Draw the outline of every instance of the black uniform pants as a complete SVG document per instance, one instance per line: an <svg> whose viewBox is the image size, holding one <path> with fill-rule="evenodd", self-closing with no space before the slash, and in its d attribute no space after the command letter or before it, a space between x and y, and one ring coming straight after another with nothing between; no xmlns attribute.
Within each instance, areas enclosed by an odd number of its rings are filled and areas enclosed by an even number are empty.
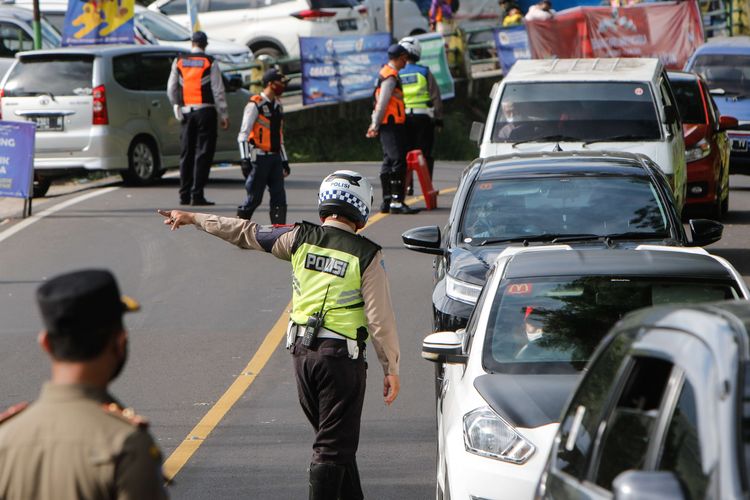
<svg viewBox="0 0 750 500"><path fill-rule="evenodd" d="M252 170L246 179L245 188L247 193L246 202L240 207L244 209L254 211L261 203L266 186L268 186L270 197L270 206L274 207L286 205L286 197L282 161L280 154L274 154L260 155L259 153L256 157Z"/></svg>
<svg viewBox="0 0 750 500"><path fill-rule="evenodd" d="M415 114L407 113L405 126L406 128L406 152L417 149L421 150L427 162L430 177L432 177L434 164L434 160L432 156L432 152L434 141L434 124L432 119L429 115L423 114Z"/></svg>
<svg viewBox="0 0 750 500"><path fill-rule="evenodd" d="M210 168L213 162L217 138L218 126L217 110L213 107L208 107L185 113L182 123L181 136L180 173L180 199L186 202L191 199L200 200L204 198L204 189L209 177Z"/></svg>
<svg viewBox="0 0 750 500"><path fill-rule="evenodd" d="M404 125L390 124L384 124L379 127L379 136L383 153L383 162L381 168L381 174L389 175L391 178L403 181L405 176L406 168L405 158L406 154L405 147L405 129Z"/></svg>
<svg viewBox="0 0 750 500"><path fill-rule="evenodd" d="M303 346L299 337L292 349L294 367L299 399L304 412L316 432L311 463L329 463L343 465L353 462L358 446L360 431L360 423L366 384L366 364L362 356L355 360L349 358L345 340L317 339L309 349Z"/></svg>

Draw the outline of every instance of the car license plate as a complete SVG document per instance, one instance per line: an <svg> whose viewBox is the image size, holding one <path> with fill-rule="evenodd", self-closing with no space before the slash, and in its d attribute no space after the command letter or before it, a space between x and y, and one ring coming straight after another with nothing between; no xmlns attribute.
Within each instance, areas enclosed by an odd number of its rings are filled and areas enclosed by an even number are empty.
<svg viewBox="0 0 750 500"><path fill-rule="evenodd" d="M731 138L731 150L734 151L739 151L744 152L748 150L748 140L746 139L737 139L733 138L732 140Z"/></svg>
<svg viewBox="0 0 750 500"><path fill-rule="evenodd" d="M357 19L343 19L337 21L340 31L353 31L358 29L357 23Z"/></svg>
<svg viewBox="0 0 750 500"><path fill-rule="evenodd" d="M44 115L42 116L31 116L29 121L33 121L36 125L37 131L63 131L63 116L54 116Z"/></svg>

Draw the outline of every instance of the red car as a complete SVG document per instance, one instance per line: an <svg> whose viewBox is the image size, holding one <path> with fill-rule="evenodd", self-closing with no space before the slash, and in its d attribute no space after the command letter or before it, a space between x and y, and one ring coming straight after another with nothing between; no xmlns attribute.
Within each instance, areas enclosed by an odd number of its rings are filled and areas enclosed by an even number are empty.
<svg viewBox="0 0 750 500"><path fill-rule="evenodd" d="M685 72L669 72L668 76L675 96L683 124L683 131L686 150L687 174L687 191L686 206L691 207L699 207L707 210L712 218L719 219L729 211L729 163L730 145L727 139L726 130L737 127L738 123L736 118L728 116L720 116L718 109L711 96L705 80L697 74Z"/></svg>

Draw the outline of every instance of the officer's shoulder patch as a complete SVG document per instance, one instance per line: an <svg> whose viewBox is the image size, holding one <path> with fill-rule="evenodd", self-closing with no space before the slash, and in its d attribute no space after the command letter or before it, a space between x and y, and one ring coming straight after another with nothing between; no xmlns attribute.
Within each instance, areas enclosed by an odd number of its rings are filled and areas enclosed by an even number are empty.
<svg viewBox="0 0 750 500"><path fill-rule="evenodd" d="M8 408L0 413L0 424L1 424L9 420L13 417L19 414L23 411L29 406L29 402L22 402L13 405Z"/></svg>
<svg viewBox="0 0 750 500"><path fill-rule="evenodd" d="M144 417L137 414L135 412L132 408L123 408L115 402L111 403L104 403L101 407L107 414L125 421L138 428L148 428L149 424L148 420Z"/></svg>

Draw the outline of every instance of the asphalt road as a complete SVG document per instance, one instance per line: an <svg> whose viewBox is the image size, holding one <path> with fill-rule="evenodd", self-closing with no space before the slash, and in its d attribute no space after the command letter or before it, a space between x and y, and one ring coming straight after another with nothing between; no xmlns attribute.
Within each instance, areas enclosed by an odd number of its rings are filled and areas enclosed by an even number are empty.
<svg viewBox="0 0 750 500"><path fill-rule="evenodd" d="M48 373L47 361L34 342L41 325L34 299L34 291L41 282L63 271L92 266L113 269L124 292L140 300L144 309L125 318L131 337L130 360L122 376L114 384L111 392L151 421L151 428L165 455L168 472L177 473L171 491L173 498L201 499L206 498L300 499L307 497L307 471L312 433L297 402L290 357L279 341L290 298L289 264L266 254L241 250L189 227L170 233L156 213L156 208L173 208L177 200L177 179L168 177L155 187L130 189L116 183L71 189L35 202L35 218L25 221L7 220L0 227L0 408L35 398ZM391 408L382 403L382 371L372 350L358 461L367 499L434 499L435 448L432 365L420 358L421 339L430 331L431 257L403 249L399 234L413 226L445 223L452 194L441 195L437 211L379 217L364 233L384 246L401 341L401 396ZM724 238L708 249L729 259L748 281L750 274L750 177L733 176L731 197ZM316 220L316 192L322 176L337 168L351 168L377 180L377 164L296 164L287 183L290 220ZM206 196L218 203L208 211L231 216L244 193L239 169L215 169ZM463 164L439 163L435 183L441 190L455 186ZM258 212L258 221L268 223L267 200Z"/></svg>

